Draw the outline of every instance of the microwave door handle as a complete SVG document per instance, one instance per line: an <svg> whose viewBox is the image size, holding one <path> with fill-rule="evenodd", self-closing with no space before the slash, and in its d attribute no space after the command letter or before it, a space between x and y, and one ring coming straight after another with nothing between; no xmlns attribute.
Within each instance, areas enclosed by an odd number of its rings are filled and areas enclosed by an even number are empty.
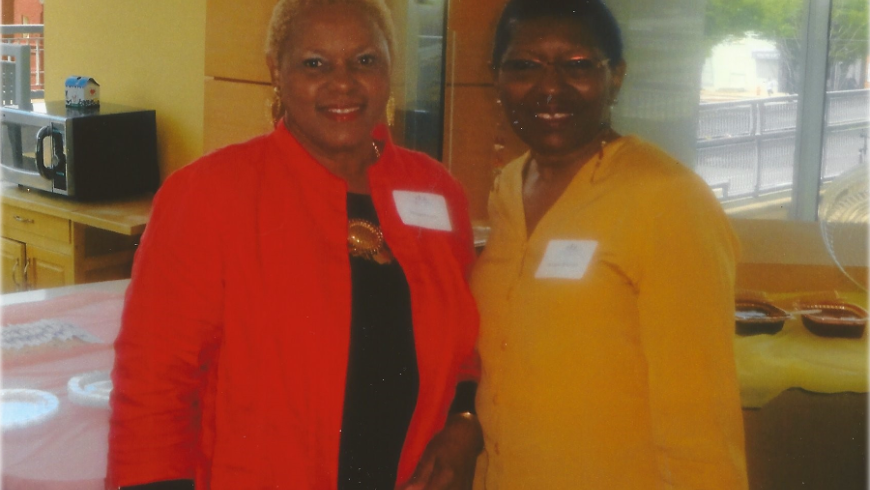
<svg viewBox="0 0 870 490"><path fill-rule="evenodd" d="M63 134L58 131L53 131L52 134L54 154L55 155L56 163L52 168L52 178L57 171L62 171L65 169L66 161L64 150Z"/></svg>
<svg viewBox="0 0 870 490"><path fill-rule="evenodd" d="M54 180L54 169L45 166L45 155L44 140L50 136L53 145L55 143L56 139L50 125L41 127L36 134L36 169L39 170L39 174L49 180Z"/></svg>
<svg viewBox="0 0 870 490"><path fill-rule="evenodd" d="M50 125L49 126L45 126L39 129L36 136L36 146L35 157L37 168L40 174L47 179L53 179L52 175L50 175L50 170L45 166L44 159L44 145L43 140L51 135L52 129Z"/></svg>

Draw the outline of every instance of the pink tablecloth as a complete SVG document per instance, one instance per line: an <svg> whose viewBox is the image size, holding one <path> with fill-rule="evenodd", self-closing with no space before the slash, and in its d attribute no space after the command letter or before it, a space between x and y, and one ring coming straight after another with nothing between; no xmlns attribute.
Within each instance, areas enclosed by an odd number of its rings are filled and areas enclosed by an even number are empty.
<svg viewBox="0 0 870 490"><path fill-rule="evenodd" d="M118 332L124 293L84 291L38 302L15 304L3 307L2 326L26 324L40 320L55 320L74 325L98 338L98 343L76 343L72 346L54 346L25 354L4 347L2 366L2 388L27 388L47 391L57 396L60 402L58 414L43 424L2 432L2 489L7 490L103 490L106 465L109 409L77 405L67 397L67 383L72 376L93 371L110 371L114 355L112 344Z"/></svg>

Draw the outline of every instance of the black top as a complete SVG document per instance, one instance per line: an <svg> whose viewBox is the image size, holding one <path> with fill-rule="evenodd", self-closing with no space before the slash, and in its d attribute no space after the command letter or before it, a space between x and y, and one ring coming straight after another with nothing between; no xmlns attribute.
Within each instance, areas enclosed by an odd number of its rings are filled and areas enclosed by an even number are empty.
<svg viewBox="0 0 870 490"><path fill-rule="evenodd" d="M339 453L338 490L363 489L391 489L395 488L399 459L409 424L416 405L419 379L416 360L409 288L401 266L394 260L384 265L371 259L351 256L352 301L350 346L342 428ZM347 194L348 219L361 218L375 225L379 223L370 195Z"/></svg>

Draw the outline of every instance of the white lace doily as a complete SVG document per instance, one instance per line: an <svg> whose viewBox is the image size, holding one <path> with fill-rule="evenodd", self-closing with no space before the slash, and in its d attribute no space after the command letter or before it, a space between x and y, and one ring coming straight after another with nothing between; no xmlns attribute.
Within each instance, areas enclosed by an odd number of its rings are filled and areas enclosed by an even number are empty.
<svg viewBox="0 0 870 490"><path fill-rule="evenodd" d="M67 388L69 400L74 403L79 405L100 408L109 408L109 398L113 387L109 372L103 371L93 371L95 372L84 373L73 377L68 381Z"/></svg>
<svg viewBox="0 0 870 490"><path fill-rule="evenodd" d="M0 412L2 412L2 431L6 431L22 429L42 423L50 419L58 413L59 401L55 395L45 391L29 389L1 389L0 394Z"/></svg>
<svg viewBox="0 0 870 490"><path fill-rule="evenodd" d="M11 349L15 350L27 347L35 347L55 341L61 342L76 339L90 343L102 343L102 340L73 324L59 319L44 319L30 323L4 326L0 331L0 343L3 349Z"/></svg>

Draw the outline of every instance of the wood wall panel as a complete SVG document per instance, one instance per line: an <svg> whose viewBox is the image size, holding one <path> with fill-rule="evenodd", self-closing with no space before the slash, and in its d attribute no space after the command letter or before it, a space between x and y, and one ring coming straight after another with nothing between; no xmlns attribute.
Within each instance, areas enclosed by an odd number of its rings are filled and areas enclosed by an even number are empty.
<svg viewBox="0 0 870 490"><path fill-rule="evenodd" d="M241 142L270 131L273 126L271 119L271 105L273 93L271 85L210 79L205 81L204 100L204 152L208 152L230 144Z"/></svg>
<svg viewBox="0 0 870 490"><path fill-rule="evenodd" d="M486 220L486 204L496 165L496 155L494 149L497 133L501 133L507 143L503 155L503 163L507 163L525 152L525 146L504 123L499 129L499 123L505 117L495 102L496 97L493 86L451 86L445 92L445 136L443 158L445 164L450 171L464 186L469 198L471 219L476 220Z"/></svg>
<svg viewBox="0 0 870 490"><path fill-rule="evenodd" d="M206 14L206 33L205 74L210 77L270 83L270 78L265 62L265 37L272 10L275 4L274 0L237 1L233 0L208 0Z"/></svg>
<svg viewBox="0 0 870 490"><path fill-rule="evenodd" d="M445 78L448 84L491 84L493 79L490 67L492 40L496 23L506 0L454 0L449 3L447 38L447 60Z"/></svg>
<svg viewBox="0 0 870 490"><path fill-rule="evenodd" d="M487 219L486 204L496 165L494 146L498 131L507 142L507 147L503 153L503 162L507 163L524 152L524 147L508 128L499 131L498 124L504 116L495 104L496 96L490 64L493 34L498 17L504 4L504 0L452 0L449 4L447 35L445 82L443 160L450 171L462 182L468 194L472 220L483 221Z"/></svg>

